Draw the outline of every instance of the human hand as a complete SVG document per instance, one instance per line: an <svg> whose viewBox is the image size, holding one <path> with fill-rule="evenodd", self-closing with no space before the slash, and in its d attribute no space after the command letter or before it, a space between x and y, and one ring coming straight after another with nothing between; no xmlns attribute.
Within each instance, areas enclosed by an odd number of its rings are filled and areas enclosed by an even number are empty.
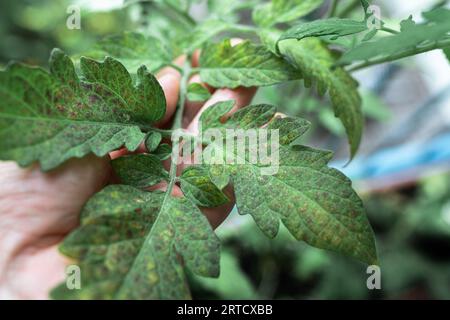
<svg viewBox="0 0 450 320"><path fill-rule="evenodd" d="M113 174L109 160L124 155L127 151L121 150L111 153L108 157L100 158L90 155L80 159L72 159L49 173L42 172L37 164L25 169L20 168L14 162L0 162L0 299L47 299L49 290L64 279L64 270L69 261L58 253L57 247L63 238L78 225L80 211L89 198L113 180ZM186 101L182 124L185 129L192 132L197 128L199 116L205 109L219 101L236 100L234 111L249 104L257 89L252 88L222 89L215 90L208 87L212 94L211 98L204 103ZM165 68L156 76L164 91L167 103L166 114L158 126L163 128L171 122L176 109L179 94L181 75L174 68ZM217 208L202 210L214 228L221 224L229 214L234 204L234 201ZM192 58L192 66L197 68L199 52ZM201 83L199 76L195 75L190 79L190 83L195 82ZM180 57L174 62L178 65L182 65L186 57ZM175 196L181 195L181 190L175 185L173 192ZM234 199L232 190L224 190L230 199ZM164 190L164 184L157 187Z"/></svg>

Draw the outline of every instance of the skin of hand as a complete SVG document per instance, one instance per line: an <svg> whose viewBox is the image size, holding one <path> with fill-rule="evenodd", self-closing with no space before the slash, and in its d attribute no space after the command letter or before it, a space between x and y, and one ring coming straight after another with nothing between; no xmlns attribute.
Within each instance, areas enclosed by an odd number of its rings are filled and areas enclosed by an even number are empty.
<svg viewBox="0 0 450 320"><path fill-rule="evenodd" d="M65 279L65 267L71 262L57 251L57 247L64 237L78 225L80 211L89 198L113 180L113 173L110 164L110 158L116 158L126 154L126 149L111 153L108 157L100 158L90 155L80 159L72 159L51 172L41 172L37 164L25 169L19 167L13 162L0 162L0 299L47 299L49 290ZM220 89L215 90L200 82L199 75L195 75L188 81L201 83L213 94L206 103L186 102L182 126L193 133L197 127L199 116L208 107L219 101L232 100L237 101L232 112L250 103L256 91L254 88ZM174 115L178 100L181 76L174 68L164 68L157 76L166 96L167 108L164 118L157 126L164 127L169 124ZM201 209L214 228L221 224L229 214L234 204L233 191L229 188L224 191L232 201L222 207ZM194 68L198 66L199 52L195 52L191 63ZM173 191L174 196L181 196L181 191L176 185ZM180 57L174 63L182 66L186 57ZM161 185L156 187L163 190L166 185ZM240 41L234 39L234 44Z"/></svg>

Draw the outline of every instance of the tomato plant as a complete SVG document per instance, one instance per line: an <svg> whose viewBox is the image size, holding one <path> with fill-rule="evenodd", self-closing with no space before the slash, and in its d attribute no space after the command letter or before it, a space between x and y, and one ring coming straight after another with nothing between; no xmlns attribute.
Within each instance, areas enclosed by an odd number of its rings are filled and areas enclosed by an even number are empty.
<svg viewBox="0 0 450 320"><path fill-rule="evenodd" d="M92 51L71 57L57 48L51 53L49 70L12 62L0 75L0 160L13 160L25 167L37 161L43 171L53 170L68 160L92 154L102 157L122 148L134 153L144 144L146 150L114 159L111 163L121 183L107 186L88 201L81 213L80 226L66 237L60 247L62 253L76 260L82 271L83 289L70 291L64 284L51 291L54 298L96 298L161 299L190 297L185 274L186 269L200 276L215 277L219 274L220 242L200 208L220 206L231 201L223 189L233 186L238 213L251 215L262 232L269 237L276 237L281 222L296 239L316 247L335 251L369 264L378 264L374 234L365 215L363 203L352 188L351 181L340 172L327 166L333 153L301 145L296 141L309 129L310 123L304 119L279 115L275 106L263 104L248 106L230 115L234 101L220 101L204 111L199 120L199 135L179 138L189 138L202 147L201 153L215 154L212 158L187 166L177 175L182 142L172 137L179 131L186 101L205 101L210 95L207 87L187 81L197 74L211 88L262 87L302 79L306 87L315 87L319 95L328 96L336 116L342 123L347 133L351 160L357 152L363 132L363 118L358 84L351 75L353 71L432 50L450 48L450 11L440 6L423 14L423 22L417 23L410 17L400 22L397 30L387 28L381 18L375 16L368 1L361 0L361 21L345 17L347 9L332 1L326 14L315 20L305 18L326 5L324 0L209 1L210 16L202 21L196 21L188 14L191 1L165 0L141 3L163 13L157 18L179 27L179 31L161 38L141 32L129 31L100 40ZM279 153L276 173L264 174L267 163L253 162L236 147L224 147L225 132L235 130L274 131L279 143L270 151ZM156 126L166 113L166 97L153 73L171 65L182 74L179 101L172 127L162 129ZM252 24L236 24L236 13L252 8ZM257 139L244 146L244 153L263 147L262 139ZM167 182L166 191L148 191L160 182ZM187 57L183 66L174 65L172 61L181 54ZM208 129L217 133L216 139L207 139L201 134ZM244 40L233 46L229 34L238 34ZM190 61L200 48L199 66L191 66ZM174 186L182 188L183 196L173 196ZM170 169L166 169L162 163L171 156ZM227 162L230 156L241 161Z"/></svg>

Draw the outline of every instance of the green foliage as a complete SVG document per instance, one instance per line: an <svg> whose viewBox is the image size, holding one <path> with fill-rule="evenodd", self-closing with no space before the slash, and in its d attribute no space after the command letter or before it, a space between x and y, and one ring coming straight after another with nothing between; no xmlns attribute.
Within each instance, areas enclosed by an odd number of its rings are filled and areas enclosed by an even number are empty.
<svg viewBox="0 0 450 320"><path fill-rule="evenodd" d="M102 299L188 299L190 295L185 276L184 267L201 276L217 277L219 273L219 241L205 217L192 203L184 198L177 198L158 192L147 192L123 185L108 186L88 202L82 213L81 226L64 240L60 248L61 252L70 257L78 260L82 271L82 280L85 285L81 290L69 290L63 283L52 292L53 298Z"/></svg>
<svg viewBox="0 0 450 320"><path fill-rule="evenodd" d="M338 61L337 65L347 65L356 62L373 62L377 63L391 61L397 59L440 48L450 47L450 10L443 8L438 8L428 12L424 12L423 15L425 22L417 24L410 17L400 23L401 28L399 33L367 42L364 42L345 53Z"/></svg>
<svg viewBox="0 0 450 320"><path fill-rule="evenodd" d="M214 87L224 87L235 88L239 86L249 87L254 86L264 86L271 85L299 78L300 76L298 72L284 60L272 53L263 46L252 44L249 40L232 47L229 40L224 41L216 44L212 43L207 45L203 50L200 62L200 73L202 80Z"/></svg>
<svg viewBox="0 0 450 320"><path fill-rule="evenodd" d="M363 129L363 117L361 107L361 99L357 89L358 85L348 72L341 68L331 69L334 63L334 57L330 51L317 39L312 38L303 40L299 43L295 40L290 40L280 41L278 45L281 54L287 58L304 75L306 87L310 87L312 83L316 83L320 95L324 95L328 90L335 114L342 122L347 132L351 149L351 155L354 156L359 146Z"/></svg>
<svg viewBox="0 0 450 320"><path fill-rule="evenodd" d="M448 299L450 295L450 270L448 266L450 255L449 212L450 183L449 174L440 173L422 181L413 187L368 195L363 198L370 221L377 231L377 244L382 273L382 290L371 291L366 288L366 267L354 261L307 246L289 236L285 228L281 228L278 237L272 240L268 239L261 234L256 226L248 221L244 221L237 229L234 224L219 233L223 246L222 251L233 252L234 257L242 261L238 269L230 269L226 275L222 275L217 279L207 279L216 284L215 287L192 280L194 298L211 297L225 299L229 297L224 289L226 279L247 279L252 287L252 299L412 299ZM237 300L242 297L237 289L235 293ZM237 218L233 215L232 221Z"/></svg>
<svg viewBox="0 0 450 320"><path fill-rule="evenodd" d="M200 102L208 100L211 95L207 88L198 83L193 83L188 86L187 97L189 101L198 102Z"/></svg>
<svg viewBox="0 0 450 320"><path fill-rule="evenodd" d="M4 71L0 72L0 126L0 157L4 160L14 160L24 167L39 159L43 170L48 170L73 157L81 157L91 152L100 157L124 145L130 150L136 150L144 136L139 126L146 126L159 120L164 115L165 109L164 94L156 79L142 67L138 70L136 85L122 64L110 57L101 63L85 58L81 59L82 81L76 74L73 64L67 56L59 50L54 50L50 62L50 73L38 68L33 68L17 63L12 64Z"/></svg>
<svg viewBox="0 0 450 320"><path fill-rule="evenodd" d="M292 39L301 40L308 37L325 37L329 36L333 39L337 39L339 37L355 34L367 30L367 26L365 21L356 21L349 19L344 19L333 18L325 20L317 20L307 23L303 23L293 27L282 34L279 40L280 41L288 39Z"/></svg>
<svg viewBox="0 0 450 320"><path fill-rule="evenodd" d="M140 154L138 155L129 155L118 158L112 161L112 166L122 183L136 187L141 188L152 186L168 178L168 174L162 165L161 161L157 156L149 154Z"/></svg>
<svg viewBox="0 0 450 320"><path fill-rule="evenodd" d="M183 193L197 205L205 207L216 207L227 203L229 200L226 196L211 180L209 176L209 168L191 166L184 170L180 178L181 182L181 186Z"/></svg>
<svg viewBox="0 0 450 320"><path fill-rule="evenodd" d="M401 33L386 37L378 37L378 32L362 33L367 30L366 23L334 17L288 26L318 8L324 1L275 0L261 4L257 1L208 1L211 15L200 23L188 15L192 1L167 0L133 4L149 9L149 16L143 13L143 33L127 32L100 40L86 58L80 58L77 66L60 50L54 50L50 60L50 71L15 63L0 72L0 160L15 160L24 167L38 161L44 171L53 169L71 158L82 157L91 153L101 157L113 151L125 148L129 151L140 151L112 160L112 166L122 184L108 186L90 199L83 209L80 226L63 240L60 251L81 265L83 289L71 291L62 284L51 293L54 298L181 299L190 298L187 274L217 278L220 269L219 241L199 207L216 207L230 202L224 191L230 184L234 189L238 213L252 217L259 229L270 238L275 237L283 225L295 239L372 264L378 262L374 236L365 214L362 202L345 176L327 165L333 154L297 144L311 124L302 118L276 116L276 107L266 104L251 105L225 117L233 109L234 101L220 102L206 110L201 117L202 130L211 129L223 133L230 129L272 129L279 134L279 145L274 147L280 154L278 167L271 175L262 172L271 169L267 163L249 161L249 151L265 144L260 138L244 146L245 156L240 155L237 142L231 149L223 148L221 141L203 138L204 154L214 154L213 161L185 168L181 175L177 177L177 141L167 142L169 136L180 127L185 101L206 101L211 95L201 84L187 84L192 75L199 74L205 84L217 88L262 87L303 79L307 88L314 84L320 96L328 94L335 115L342 123L347 133L353 158L360 144L363 128L362 106L357 83L343 65L359 61L370 65L433 49L448 47L449 11L441 8L424 14L426 22L416 25L411 19L401 23ZM155 128L167 110L164 93L155 77L150 73L172 64L172 58L185 53L189 61L194 51L202 47L199 65L176 67L182 74L179 102L172 129ZM328 44L349 35L355 38L355 45L341 55L331 50ZM237 24L240 9L253 9L253 18L258 27ZM241 275L243 295L250 297L254 294L252 286ZM253 35L232 47L229 34ZM221 263L237 271L237 263L228 254ZM147 191L160 182L167 184L165 191ZM172 156L172 163L168 173L161 162ZM230 295L233 290L222 282L221 294ZM312 97L312 90L305 90L306 94L297 105ZM229 157L239 158L238 162L215 162ZM176 198L172 192L179 185L183 194ZM326 259L317 259L311 268L320 267ZM211 287L213 282L203 281L203 285Z"/></svg>
<svg viewBox="0 0 450 320"><path fill-rule="evenodd" d="M257 6L253 12L253 19L256 24L266 28L278 23L285 23L293 21L302 17L308 14L319 7L325 1L321 0L274 0Z"/></svg>
<svg viewBox="0 0 450 320"><path fill-rule="evenodd" d="M171 62L173 57L169 49L157 38L149 36L144 36L143 34L135 32L126 32L122 34L109 36L99 41L96 46L96 50L89 54L91 57L101 59L106 56L113 57L122 63L130 73L134 73L140 66L145 65L150 71L154 71Z"/></svg>
<svg viewBox="0 0 450 320"><path fill-rule="evenodd" d="M278 129L280 137L280 161L277 174L269 175L262 174L262 164L254 165L246 158L244 164L227 164L222 172L228 173L234 187L238 211L242 214L250 214L261 229L267 236L274 237L278 232L280 219L297 240L302 240L315 246L341 252L371 264L376 263L376 252L372 231L364 214L362 203L352 189L349 181L339 172L326 166L331 157L331 153L291 144L308 129L309 124L302 119L288 118L273 118L275 109L267 105L251 106L234 113L226 123L222 124L219 120L229 109L220 104L210 107L202 116L201 121L206 120L205 127L212 128L214 123L219 127L240 129L257 128L270 121L268 129ZM209 176L214 177L216 172L203 168L204 176L191 181L190 188L194 183L198 189L203 188ZM238 153L231 155L225 150L219 150L220 146L219 142L213 142L204 150L215 149L214 154L221 154L224 158L237 157ZM265 115L255 119L254 115ZM212 122L213 116L218 121ZM237 152L238 146L232 151ZM217 168L221 165L211 165Z"/></svg>
<svg viewBox="0 0 450 320"><path fill-rule="evenodd" d="M151 152L152 152L156 150L160 144L162 140L162 134L158 132L154 131L150 131L152 132L149 132L145 140L145 145L148 151Z"/></svg>

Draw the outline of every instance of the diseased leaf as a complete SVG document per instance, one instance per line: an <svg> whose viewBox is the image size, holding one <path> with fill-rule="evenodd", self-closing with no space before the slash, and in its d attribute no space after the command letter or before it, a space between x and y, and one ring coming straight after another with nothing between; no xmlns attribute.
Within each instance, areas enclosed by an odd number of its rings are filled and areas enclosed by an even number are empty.
<svg viewBox="0 0 450 320"><path fill-rule="evenodd" d="M333 39L362 32L367 30L367 25L366 21L357 21L349 19L330 18L325 20L316 20L309 22L299 24L293 27L282 34L279 41L290 39L302 40L302 39L310 37L330 37Z"/></svg>
<svg viewBox="0 0 450 320"><path fill-rule="evenodd" d="M91 199L82 213L81 226L66 238L60 248L62 253L76 260L81 270L81 280L82 286L80 290L68 290L65 282L52 291L52 297L58 299L189 299L190 295L184 272L184 266L197 275L218 277L219 271L219 242L203 214L188 200L184 198L165 197L163 193L141 191L130 186L114 185L106 188Z"/></svg>
<svg viewBox="0 0 450 320"><path fill-rule="evenodd" d="M180 178L182 190L185 196L189 198L197 205L205 207L216 207L224 204L230 201L222 191L218 189L216 185L212 182L208 176L208 169L200 166L191 166L184 170Z"/></svg>
<svg viewBox="0 0 450 320"><path fill-rule="evenodd" d="M271 28L273 29L262 29L258 31L258 34L262 43L263 44L273 53L277 54L277 43L280 36L280 34L279 30L275 29Z"/></svg>
<svg viewBox="0 0 450 320"><path fill-rule="evenodd" d="M223 101L214 104L214 108L209 108L205 109L201 116L202 130L206 131L208 129L212 128L216 128L224 126L221 117L226 114L230 112L235 104L235 100L229 100Z"/></svg>
<svg viewBox="0 0 450 320"><path fill-rule="evenodd" d="M156 71L173 60L173 56L169 49L156 37L146 36L136 32L125 32L121 34L109 36L99 41L96 46L95 50L89 53L89 57L96 59L102 59L106 56L113 57L122 63L130 73L135 73L143 64L152 72Z"/></svg>
<svg viewBox="0 0 450 320"><path fill-rule="evenodd" d="M162 136L161 133L154 131L153 131L149 133L148 134L145 141L145 145L148 151L151 152L155 151L158 147L160 144L162 140Z"/></svg>
<svg viewBox="0 0 450 320"><path fill-rule="evenodd" d="M436 49L450 47L450 9L439 8L422 14L426 20L424 23L416 24L411 18L403 21L401 24L401 32L397 34L384 37L372 41L364 42L347 52L338 60L337 65L348 65L359 61L364 62L374 60L383 60L390 61Z"/></svg>
<svg viewBox="0 0 450 320"><path fill-rule="evenodd" d="M273 0L271 1L257 6L253 12L253 21L258 25L265 27L269 27L278 23L286 23L300 18L310 13L314 10L321 6L324 1L322 0Z"/></svg>
<svg viewBox="0 0 450 320"><path fill-rule="evenodd" d="M232 114L226 122L223 121L223 116L231 111L235 103L233 100L229 100L216 103L213 108L207 108L200 117L202 126L202 130L213 129L211 128L226 129L228 128L233 129L237 127L244 129L258 128L273 118L276 112L276 108L273 106L265 104L255 105L250 108L244 108Z"/></svg>
<svg viewBox="0 0 450 320"><path fill-rule="evenodd" d="M0 160L16 160L22 166L26 166L38 160L43 170L52 169L72 157L81 157L91 152L99 156L104 156L109 152L124 146L131 151L136 150L144 137L139 126L147 126L160 120L165 112L165 99L163 91L155 78L142 67L138 70L137 83L133 84L131 76L119 62L107 57L103 63L84 58L80 61L84 80L78 79L72 61L61 50L54 50L50 60L50 73L42 69L29 67L21 64L12 64L4 71L0 72Z"/></svg>
<svg viewBox="0 0 450 320"><path fill-rule="evenodd" d="M279 42L279 49L281 54L287 59L303 74L305 81L305 85L309 88L314 82L317 86L319 94L323 95L328 91L334 109L335 115L342 121L347 133L350 145L351 157L353 157L358 149L361 139L364 124L361 103L361 98L357 90L358 84L350 75L350 74L341 68L332 69L335 59L331 52L322 44L320 40L313 38L309 38L301 41L293 40L285 40Z"/></svg>
<svg viewBox="0 0 450 320"><path fill-rule="evenodd" d="M161 160L166 160L170 158L172 151L172 149L170 145L168 144L163 143L162 145L161 143L153 153L156 156Z"/></svg>
<svg viewBox="0 0 450 320"><path fill-rule="evenodd" d="M208 44L202 51L200 59L200 76L203 81L214 87L222 87L235 88L239 86L249 87L254 86L265 86L300 78L300 76L295 69L282 59L278 57L263 46L252 44L249 40L232 47L229 40L226 40L216 44Z"/></svg>
<svg viewBox="0 0 450 320"><path fill-rule="evenodd" d="M376 29L373 29L367 33L365 35L363 39L362 38L362 42L368 41L370 40L376 36L378 32L378 29L374 28Z"/></svg>
<svg viewBox="0 0 450 320"><path fill-rule="evenodd" d="M309 125L305 120L294 118L276 118L267 120L269 130L279 130L279 162L275 174L262 174L262 168L266 168L268 164L254 163L248 160L248 155L237 154L239 149L235 147L232 155L217 141L206 146L205 153L210 148L217 150L221 148L224 159L221 165L211 165L211 167L225 167L227 170L217 171L221 176L220 181L224 181L223 172L227 172L234 187L237 207L240 214L250 214L264 233L273 238L278 232L280 220L298 240L302 240L316 247L332 250L353 257L369 264L376 264L377 257L373 233L365 214L362 202L352 188L350 180L337 170L326 167L332 156L332 153L292 144L298 138L306 131ZM248 124L252 123L252 128L262 125L259 120L249 121L247 117L252 114L255 118L261 111L261 106L249 106L235 113L229 120L236 128L249 128ZM216 115L218 120L225 114L211 110L207 116L209 125L211 125L211 114ZM236 159L246 159L243 164L224 161L232 156ZM253 147L250 143L244 146L247 153ZM208 176L214 176L214 172L209 171ZM219 104L211 109L224 107ZM221 126L228 127L227 122Z"/></svg>
<svg viewBox="0 0 450 320"><path fill-rule="evenodd" d="M115 172L123 184L129 185L140 188L143 188L155 185L163 180L168 178L168 173L164 168L159 158L156 155L142 154L130 155L120 157L112 161L112 165Z"/></svg>
<svg viewBox="0 0 450 320"><path fill-rule="evenodd" d="M141 67L138 71L138 77L135 87L129 74L120 62L111 58L106 58L103 63L87 58L81 58L80 63L82 74L88 83L92 83L94 87L107 89L109 94L114 97L107 102L112 103L116 101L124 105L125 109L130 112L129 117L131 121L137 122L145 117L150 123L154 123L162 119L165 113L165 98L163 90L156 79L151 74L147 72L145 67ZM118 112L117 108L112 110Z"/></svg>
<svg viewBox="0 0 450 320"><path fill-rule="evenodd" d="M188 100L194 102L202 102L208 100L211 95L207 88L206 88L199 83L191 83L188 87L187 96Z"/></svg>

